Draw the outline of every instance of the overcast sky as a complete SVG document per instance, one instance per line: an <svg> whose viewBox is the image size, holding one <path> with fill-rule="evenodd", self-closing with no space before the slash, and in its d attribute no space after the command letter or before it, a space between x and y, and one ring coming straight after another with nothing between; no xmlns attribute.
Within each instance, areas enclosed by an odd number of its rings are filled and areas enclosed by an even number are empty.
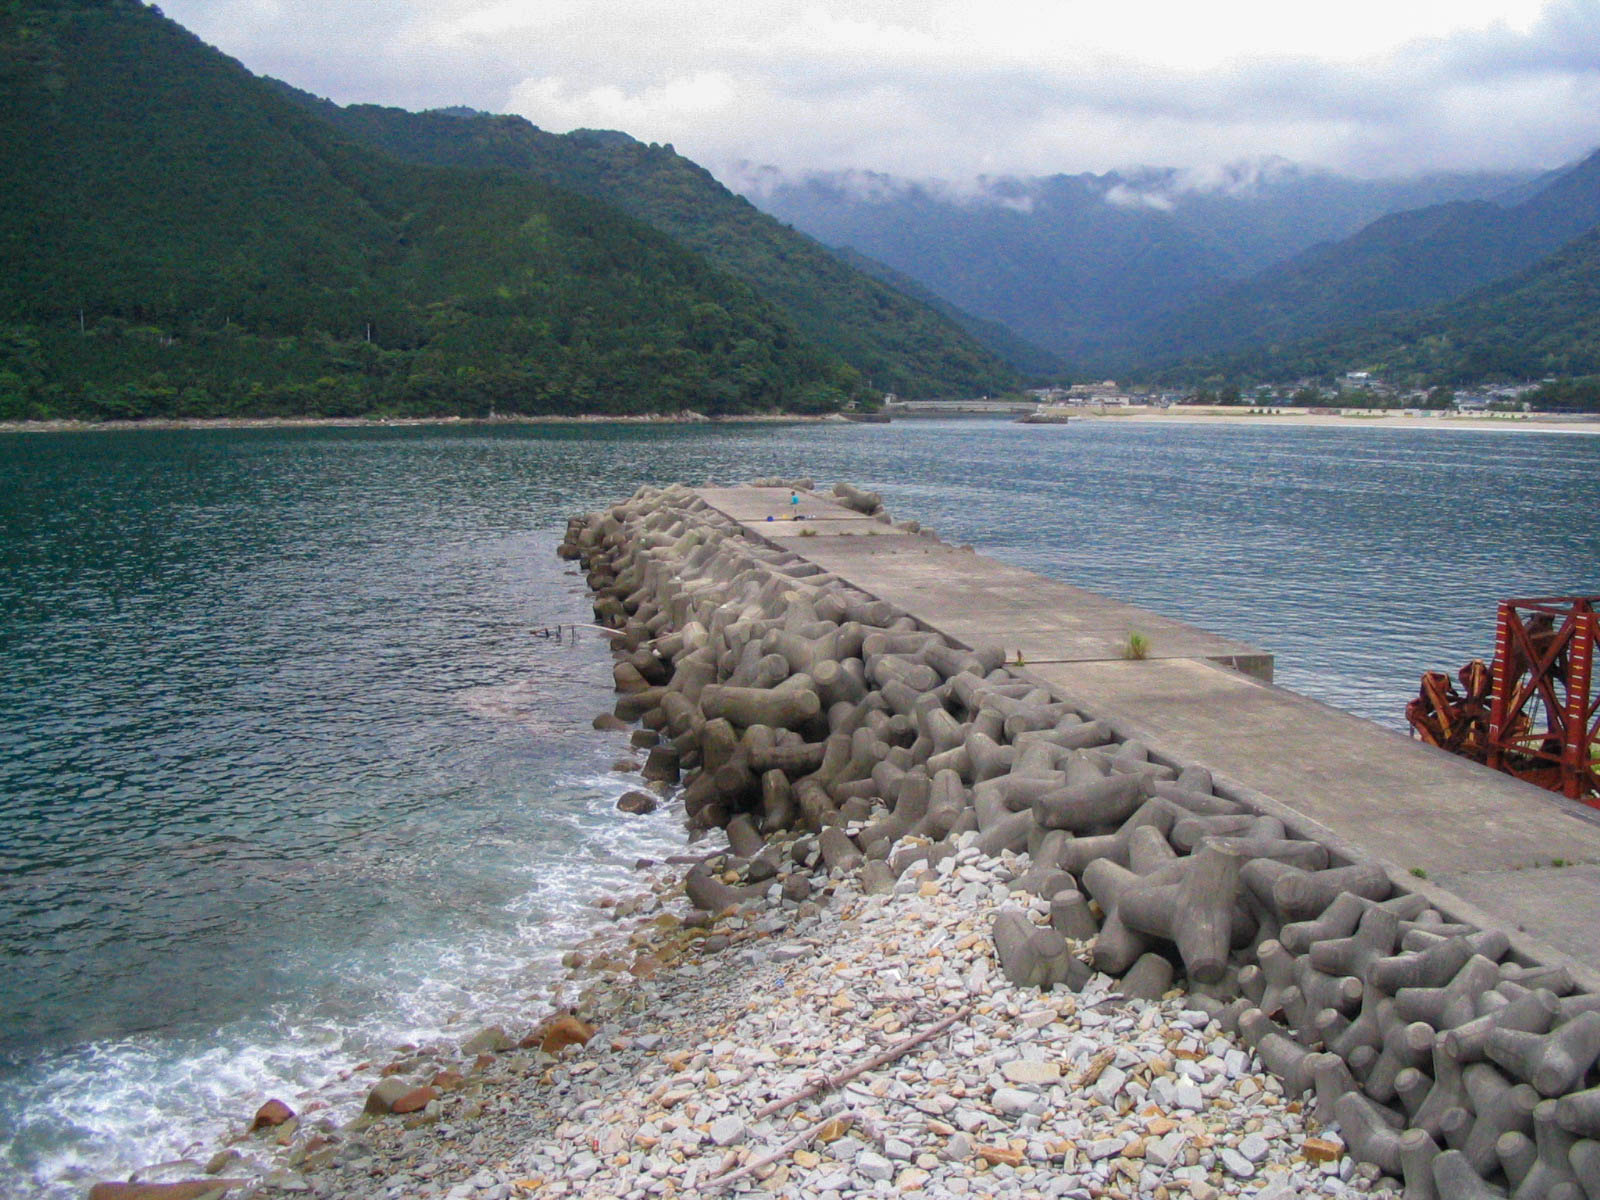
<svg viewBox="0 0 1600 1200"><path fill-rule="evenodd" d="M552 132L584 127L621 129L643 140L666 142L727 178L741 161L789 170L859 168L917 177L1100 171L1133 164L1198 168L1266 154L1370 176L1441 168L1555 166L1600 145L1600 0L1211 0L723 0L360 0L164 0L164 12L255 70L336 100L421 108L455 104L523 115Z"/></svg>

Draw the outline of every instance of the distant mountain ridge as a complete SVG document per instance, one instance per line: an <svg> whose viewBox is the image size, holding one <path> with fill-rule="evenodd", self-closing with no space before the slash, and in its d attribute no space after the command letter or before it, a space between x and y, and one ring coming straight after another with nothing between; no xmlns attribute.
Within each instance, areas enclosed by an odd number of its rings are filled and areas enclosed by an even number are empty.
<svg viewBox="0 0 1600 1200"><path fill-rule="evenodd" d="M838 247L832 253L864 274L880 280L896 290L942 313L996 355L1027 376L1038 379L1054 379L1064 377L1068 370L1067 364L1059 357L1022 337L1000 322L977 317L955 306L922 284L848 247Z"/></svg>
<svg viewBox="0 0 1600 1200"><path fill-rule="evenodd" d="M331 103L253 75L136 0L34 0L0 12L0 416L140 416L827 410L877 391L909 396L994 394L1028 376L1299 377L1369 367L1411 383L1600 372L1600 154L1540 175L1443 176L1396 182L1344 180L1270 159L1208 174L1161 170L985 181L966 189L865 173L756 180L761 203L801 214L811 235L760 211L673 150L600 129L553 136L522 120L459 107L424 113Z"/></svg>
<svg viewBox="0 0 1600 1200"><path fill-rule="evenodd" d="M0 195L0 417L300 416L681 411L831 410L862 387L858 374L802 337L785 317L738 280L647 225L590 199L511 172L416 168L357 145L164 17L134 0L55 0L0 8Z"/></svg>
<svg viewBox="0 0 1600 1200"><path fill-rule="evenodd" d="M1143 359L1166 362L1249 346L1292 341L1365 322L1380 314L1408 312L1460 298L1486 284L1513 276L1600 224L1600 154L1599 150L1571 168L1545 178L1532 192L1514 191L1503 202L1459 201L1384 216L1343 241L1320 245L1179 313L1148 322L1135 339Z"/></svg>
<svg viewBox="0 0 1600 1200"><path fill-rule="evenodd" d="M282 94L359 142L406 161L435 166L507 169L597 199L657 228L737 276L784 312L804 336L853 365L874 388L908 395L977 394L1017 386L1015 371L957 320L862 273L808 237L784 226L717 182L709 173L667 146L642 144L621 131L578 130L566 135L549 134L520 117L491 115L461 108L416 113L372 105L340 106L277 82Z"/></svg>
<svg viewBox="0 0 1600 1200"><path fill-rule="evenodd" d="M482 154L461 166L407 163L326 120L137 0L37 0L0 7L0 336L0 417L300 416L791 411L824 412L898 384L909 394L965 394L1013 385L1017 376L944 317L865 276L730 195L713 238L723 259L752 254L783 307L695 248L609 203ZM573 161L597 181L614 171L624 190L654 169L659 182L637 207L697 206L710 178L671 152L600 131L571 138ZM430 116L441 143L494 131L500 120L460 110ZM743 240L727 209L740 210L755 234Z"/></svg>
<svg viewBox="0 0 1600 1200"><path fill-rule="evenodd" d="M991 179L968 189L860 172L789 175L752 169L740 185L761 207L830 245L847 246L920 283L973 316L1000 322L1080 369L1141 361L1152 330L1270 266L1325 242L1336 242L1388 213L1443 202L1484 202L1526 183L1530 174L1437 175L1409 181L1360 181L1297 168L1280 160L1264 160L1205 175L1164 169L1027 179Z"/></svg>
<svg viewBox="0 0 1600 1200"><path fill-rule="evenodd" d="M1412 313L1387 316L1289 344L1263 344L1176 365L1165 372L1169 379L1209 375L1239 381L1277 381L1306 377L1327 377L1350 370L1367 370L1385 381L1404 387L1475 384L1487 381L1600 376L1600 227L1587 232L1520 273L1479 288L1459 299Z"/></svg>

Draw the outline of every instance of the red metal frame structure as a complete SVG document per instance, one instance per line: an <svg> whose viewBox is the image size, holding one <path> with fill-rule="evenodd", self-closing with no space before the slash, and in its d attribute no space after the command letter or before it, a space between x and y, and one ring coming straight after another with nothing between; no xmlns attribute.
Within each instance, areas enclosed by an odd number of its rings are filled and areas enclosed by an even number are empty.
<svg viewBox="0 0 1600 1200"><path fill-rule="evenodd" d="M1600 596L1576 597L1567 596L1509 600L1499 606L1489 728L1486 743L1488 764L1570 797L1600 807L1600 697L1597 693L1593 659L1600 639Z"/></svg>

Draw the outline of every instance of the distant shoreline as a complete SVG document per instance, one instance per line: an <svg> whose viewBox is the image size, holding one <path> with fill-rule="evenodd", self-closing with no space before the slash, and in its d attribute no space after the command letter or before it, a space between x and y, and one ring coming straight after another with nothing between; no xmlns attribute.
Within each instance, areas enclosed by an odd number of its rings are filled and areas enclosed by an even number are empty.
<svg viewBox="0 0 1600 1200"><path fill-rule="evenodd" d="M463 427L494 428L533 425L641 425L828 424L859 423L841 414L755 414L715 417L691 413L659 415L523 415L486 418L438 417L275 417L161 418L101 421L66 419L0 422L0 433L20 433L240 429ZM1070 411L1070 422L1038 422L1043 426L1105 421L1143 425L1245 425L1280 428L1405 429L1515 433L1547 432L1600 435L1600 414L1506 414L1410 416L1380 412L1358 415L1317 413L1296 409L1251 410L1232 407L1185 406L1171 409L1142 408ZM956 414L951 417L1007 419L1007 414ZM904 419L927 420L934 414L921 413Z"/></svg>
<svg viewBox="0 0 1600 1200"><path fill-rule="evenodd" d="M20 432L31 433L116 431L131 430L249 429L443 427L495 427L544 424L633 424L654 425L764 423L849 423L850 418L837 414L756 414L733 416L706 416L692 413L660 415L525 415L472 418L440 416L430 417L278 417L156 418L137 420L94 421L78 419L58 419L27 421L0 421L0 433Z"/></svg>
<svg viewBox="0 0 1600 1200"><path fill-rule="evenodd" d="M1356 415L1317 413L1299 409L1248 410L1235 407L1187 406L1169 409L1135 408L1072 412L1072 420L1125 422L1141 424L1206 425L1223 424L1307 428L1353 428L1431 430L1443 429L1482 432L1555 432L1600 435L1600 413L1571 415L1506 413L1474 415L1409 416L1378 411Z"/></svg>

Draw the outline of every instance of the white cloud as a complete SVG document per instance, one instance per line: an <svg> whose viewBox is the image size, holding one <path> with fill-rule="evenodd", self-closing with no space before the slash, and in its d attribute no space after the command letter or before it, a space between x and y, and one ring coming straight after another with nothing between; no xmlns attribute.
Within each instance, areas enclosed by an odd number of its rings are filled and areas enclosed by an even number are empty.
<svg viewBox="0 0 1600 1200"><path fill-rule="evenodd" d="M1206 5L1150 0L990 0L743 0L737 5L660 0L368 0L169 0L166 11L253 68L345 102L370 101L416 107L455 103L522 114L545 128L610 127L666 143L726 174L741 162L773 163L787 170L856 168L950 179L1095 170L1152 162L1202 172L1217 163L1270 156L1366 174L1450 168L1552 165L1600 143L1600 0L1348 0L1334 7L1241 0Z"/></svg>
<svg viewBox="0 0 1600 1200"><path fill-rule="evenodd" d="M726 120L737 109L739 94L734 81L720 72L702 72L696 75L673 78L632 91L610 84L591 86L567 77L548 76L526 80L511 89L507 108L522 115L539 114L537 124L568 129L582 127L648 131L653 140L668 141L674 129Z"/></svg>
<svg viewBox="0 0 1600 1200"><path fill-rule="evenodd" d="M1138 189L1119 183L1107 190L1104 197L1105 201L1113 206L1132 209L1145 208L1161 211L1172 211L1175 207L1175 202L1168 193Z"/></svg>

